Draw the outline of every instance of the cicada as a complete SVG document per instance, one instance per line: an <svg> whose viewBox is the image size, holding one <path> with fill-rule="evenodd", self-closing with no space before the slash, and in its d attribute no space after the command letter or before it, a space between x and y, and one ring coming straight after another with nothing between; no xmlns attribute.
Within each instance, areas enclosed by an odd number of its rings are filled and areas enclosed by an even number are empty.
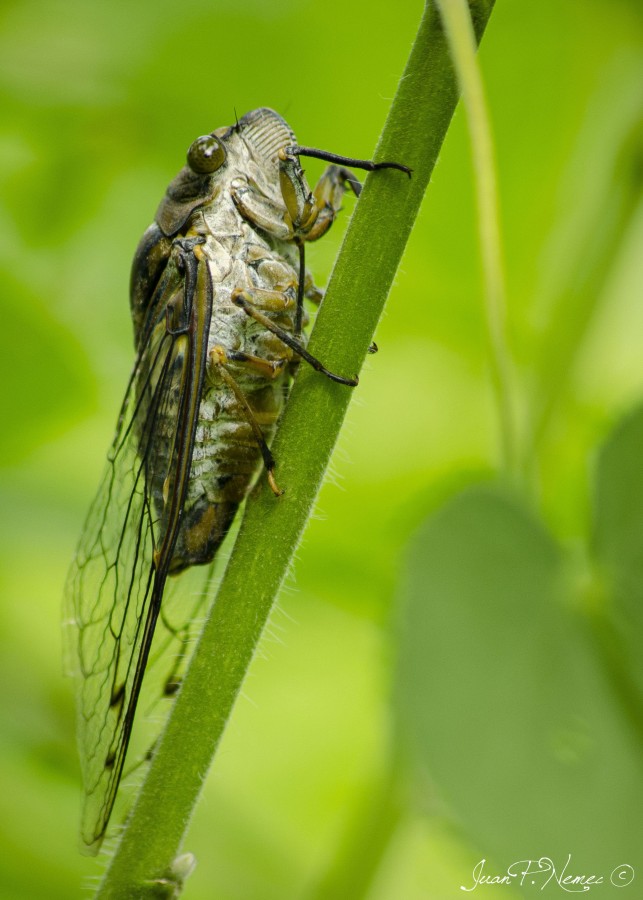
<svg viewBox="0 0 643 900"><path fill-rule="evenodd" d="M403 165L351 159L299 146L291 129L277 113L264 107L191 143L186 164L169 186L154 219L138 245L132 266L130 297L137 353L100 488L91 506L66 585L67 654L75 660L80 750L85 796L80 838L85 852L96 854L104 837L123 770L140 691L169 576L212 561L250 487L261 459L274 495L280 494L269 444L296 363L303 359L326 377L352 388L358 379L333 373L306 351L304 298L319 302L321 295L305 267L305 244L323 236L334 221L347 188L359 195L361 185L349 168L407 170ZM331 163L311 192L299 161L305 155Z"/></svg>

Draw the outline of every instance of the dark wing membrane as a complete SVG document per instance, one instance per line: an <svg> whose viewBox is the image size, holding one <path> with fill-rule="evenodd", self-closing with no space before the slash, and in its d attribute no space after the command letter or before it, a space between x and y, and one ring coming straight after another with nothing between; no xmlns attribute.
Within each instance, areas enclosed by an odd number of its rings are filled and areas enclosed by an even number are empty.
<svg viewBox="0 0 643 900"><path fill-rule="evenodd" d="M77 680L78 733L85 794L81 833L85 851L97 853L105 832L121 776L141 684L159 610L185 492L198 406L205 362L194 366L195 326L207 335L210 317L191 323L195 277L184 279L173 261L169 263L152 303L146 331L125 398L100 488L90 509L66 586L66 649ZM171 318L175 323L183 319L183 327L167 328Z"/></svg>

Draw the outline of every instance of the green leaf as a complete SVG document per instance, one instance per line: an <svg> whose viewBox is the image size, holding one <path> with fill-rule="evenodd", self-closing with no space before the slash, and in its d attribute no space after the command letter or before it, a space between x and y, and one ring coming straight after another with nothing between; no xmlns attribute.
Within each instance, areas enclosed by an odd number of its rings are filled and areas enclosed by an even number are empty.
<svg viewBox="0 0 643 900"><path fill-rule="evenodd" d="M643 740L643 473L641 463L643 459L643 407L638 407L619 423L599 454L596 476L595 517L593 544L598 573L597 584L602 605L594 611L597 617L597 635L604 653L608 670L614 679L620 696L641 740Z"/></svg>
<svg viewBox="0 0 643 900"><path fill-rule="evenodd" d="M425 523L411 544L404 596L396 696L399 718L421 771L428 773L483 856L492 858L501 869L518 860L550 856L560 869L572 853L572 869L607 874L621 861L635 866L643 862L636 822L640 825L643 800L640 761L592 653L581 620L570 612L562 553L540 523L514 499L491 487L471 489L461 494Z"/></svg>
<svg viewBox="0 0 643 900"><path fill-rule="evenodd" d="M600 452L596 476L595 525L594 543L596 556L603 565L617 599L631 625L642 629L643 620L643 407L639 407L624 418L617 426Z"/></svg>

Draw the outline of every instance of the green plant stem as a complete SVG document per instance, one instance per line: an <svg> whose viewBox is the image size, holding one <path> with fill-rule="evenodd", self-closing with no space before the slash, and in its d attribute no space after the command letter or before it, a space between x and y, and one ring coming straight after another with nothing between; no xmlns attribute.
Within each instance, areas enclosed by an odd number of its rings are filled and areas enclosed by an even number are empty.
<svg viewBox="0 0 643 900"><path fill-rule="evenodd" d="M172 896L170 869L179 849L202 785L278 591L284 579L316 497L350 399L351 391L302 366L273 443L278 482L287 492L277 501L261 479L248 504L230 562L148 773L97 896L104 898ZM348 230L310 341L310 352L321 357L331 370L351 375L361 367L458 99L458 89L440 19L432 3L428 3L374 158L401 162L413 168L413 178L392 169L369 174ZM476 32L481 37L493 5L493 0L471 0Z"/></svg>
<svg viewBox="0 0 643 900"><path fill-rule="evenodd" d="M484 284L485 319L487 325L492 381L498 409L502 463L506 472L517 472L517 446L515 413L512 392L511 364L506 335L506 291L502 259L499 208L493 145L482 80L476 54L476 39L467 0L436 0L444 25L462 93L470 134L474 167Z"/></svg>

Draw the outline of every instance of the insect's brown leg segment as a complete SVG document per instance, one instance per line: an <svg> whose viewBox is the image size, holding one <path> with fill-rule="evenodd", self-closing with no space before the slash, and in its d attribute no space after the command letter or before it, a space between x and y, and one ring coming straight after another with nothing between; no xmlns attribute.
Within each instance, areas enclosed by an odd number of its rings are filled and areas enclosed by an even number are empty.
<svg viewBox="0 0 643 900"><path fill-rule="evenodd" d="M235 351L227 350L226 355L228 360L234 362L241 363L260 374L265 378L272 379L276 379L285 369L288 361L284 358L276 360L270 360L240 351Z"/></svg>
<svg viewBox="0 0 643 900"><path fill-rule="evenodd" d="M358 384L358 377L348 378L338 375L330 371L315 357L311 355L299 341L260 312L253 301L253 294L252 290L237 289L232 292L231 299L238 306L249 316L253 318L268 330L274 334L317 371L323 374L331 380L347 386L354 387Z"/></svg>
<svg viewBox="0 0 643 900"><path fill-rule="evenodd" d="M292 231L284 221L283 212L283 207L277 205L271 200L260 193L258 189L252 187L246 183L232 184L231 195L234 202L241 215L249 222L281 240L287 241L292 239Z"/></svg>
<svg viewBox="0 0 643 900"><path fill-rule="evenodd" d="M291 232L290 238L298 245L305 241L314 241L324 235L336 217L344 194L349 187L358 195L361 188L360 183L348 169L332 165L323 173L313 193L309 190L298 156L287 152L287 148L279 151L279 174L281 191L287 213L285 220L290 224Z"/></svg>
<svg viewBox="0 0 643 900"><path fill-rule="evenodd" d="M278 486L274 478L275 460L267 444L260 426L256 419L255 415L241 388L226 367L228 362L236 357L239 362L239 356L245 356L252 366L256 365L257 357L249 357L245 354L230 353L221 346L217 345L209 351L209 362L211 366L216 366L217 372L233 393L237 401L243 410L247 421L251 428L261 452L271 489L276 496L280 496L284 493Z"/></svg>
<svg viewBox="0 0 643 900"><path fill-rule="evenodd" d="M315 214L306 227L304 238L307 242L317 240L326 233L334 221L341 208L341 203L346 190L349 189L359 198L362 188L362 184L350 170L332 164L324 172L317 183L312 193L314 204Z"/></svg>
<svg viewBox="0 0 643 900"><path fill-rule="evenodd" d="M410 177L411 171L407 166L393 162L376 163L368 160L355 159L292 144L279 150L279 174L281 190L287 212L292 224L293 237L294 241L313 241L324 235L336 217L344 194L349 187L356 196L360 195L362 187L360 182L346 166L351 166L369 171L391 168L405 172ZM308 189L300 162L300 156L309 156L328 161L332 163L322 175L313 192Z"/></svg>

